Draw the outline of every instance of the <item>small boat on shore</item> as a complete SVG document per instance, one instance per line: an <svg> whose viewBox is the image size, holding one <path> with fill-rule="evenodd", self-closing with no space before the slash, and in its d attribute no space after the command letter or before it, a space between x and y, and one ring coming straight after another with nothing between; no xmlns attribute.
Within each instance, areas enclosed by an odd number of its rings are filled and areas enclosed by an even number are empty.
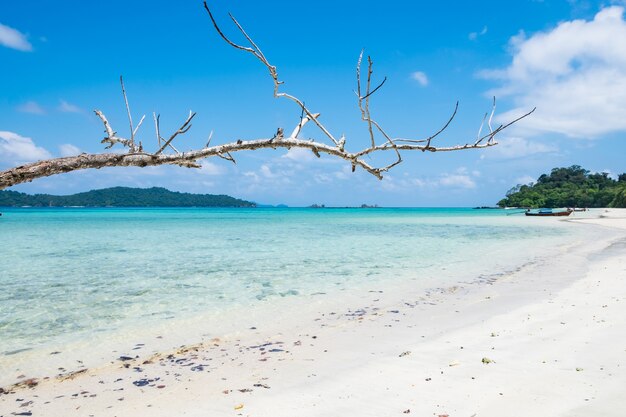
<svg viewBox="0 0 626 417"><path fill-rule="evenodd" d="M564 211L554 211L551 209L538 209L540 210L534 212L529 209L525 212L526 217L527 216L569 216L573 211L572 209L568 209Z"/></svg>

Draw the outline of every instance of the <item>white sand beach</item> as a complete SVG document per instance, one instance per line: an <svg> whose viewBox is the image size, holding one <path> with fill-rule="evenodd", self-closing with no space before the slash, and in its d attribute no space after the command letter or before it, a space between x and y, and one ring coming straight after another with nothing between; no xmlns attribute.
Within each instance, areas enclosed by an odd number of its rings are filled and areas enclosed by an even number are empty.
<svg viewBox="0 0 626 417"><path fill-rule="evenodd" d="M98 368L90 368L74 376L25 381L21 386L5 387L0 396L0 415L62 416L249 416L253 417L308 416L535 416L623 416L626 411L626 250L626 210L611 209L568 220L573 228L580 222L620 230L618 239L590 242L587 247L569 248L550 261L493 277L483 282L433 290L426 294L412 294L405 287L398 292L374 289L365 295L307 306L294 305L290 313L204 343L154 355L120 358Z"/></svg>

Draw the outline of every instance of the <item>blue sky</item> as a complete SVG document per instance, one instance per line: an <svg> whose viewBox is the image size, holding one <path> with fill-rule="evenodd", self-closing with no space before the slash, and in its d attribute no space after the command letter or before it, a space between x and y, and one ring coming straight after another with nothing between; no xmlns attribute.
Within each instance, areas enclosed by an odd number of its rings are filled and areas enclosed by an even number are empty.
<svg viewBox="0 0 626 417"><path fill-rule="evenodd" d="M558 0L502 2L342 1L318 0L313 6L280 0L270 2L214 1L213 10L229 35L238 35L228 23L227 12L232 11L278 69L287 91L303 99L335 135L346 134L348 148L355 151L367 145L367 130L356 107L354 68L361 48L375 60L375 77L389 79L371 103L373 115L395 137L421 138L440 129L459 99L461 108L452 126L438 140L439 145L465 143L475 138L483 113L490 110L490 96L498 96L497 119L501 123L536 105L537 113L499 136L500 145L489 149L447 153L411 153L381 181L359 170L353 174L346 162L296 151L262 151L237 154L237 166L220 159L207 160L200 171L174 167L108 169L70 173L14 187L18 191L64 194L115 185L162 186L178 191L224 193L263 203L354 205L365 203L389 206L466 206L495 204L514 184L528 182L554 167L579 164L589 169L617 174L626 171L626 24L622 2ZM129 1L87 2L77 0L58 2L35 1L5 2L0 9L0 169L46 157L102 151L103 127L92 110L101 109L117 131L125 134L128 128L118 77L123 73L135 120L159 112L164 130L176 129L190 109L197 112L192 130L177 142L181 150L201 147L212 130L214 143L271 136L279 126L291 132L301 113L292 103L272 98L272 82L258 61L225 45L214 32L201 2ZM139 137L148 149L156 146L151 123L144 124ZM305 136L323 138L313 127L306 126Z"/></svg>

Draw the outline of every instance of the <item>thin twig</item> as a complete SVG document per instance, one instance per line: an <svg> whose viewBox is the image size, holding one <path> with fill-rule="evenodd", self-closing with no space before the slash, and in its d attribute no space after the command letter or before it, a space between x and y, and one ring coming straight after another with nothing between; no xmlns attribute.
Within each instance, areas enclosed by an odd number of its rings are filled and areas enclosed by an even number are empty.
<svg viewBox="0 0 626 417"><path fill-rule="evenodd" d="M485 113L479 128L475 145L480 143L482 130L486 119L488 115L488 113Z"/></svg>
<svg viewBox="0 0 626 417"><path fill-rule="evenodd" d="M384 85L387 80L387 77L384 77L383 81L375 88L364 97L364 99L370 98L368 97L374 94L374 93Z"/></svg>
<svg viewBox="0 0 626 417"><path fill-rule="evenodd" d="M134 132L132 117L126 92L123 80L123 76L120 76L120 82L126 108L129 121L131 137L130 142L131 150L133 146L134 148L134 143L133 130Z"/></svg>
<svg viewBox="0 0 626 417"><path fill-rule="evenodd" d="M143 115L138 124L135 128L133 132L132 133L131 138L132 136L133 140L137 132L141 126L145 118L145 115Z"/></svg>
<svg viewBox="0 0 626 417"><path fill-rule="evenodd" d="M155 125L156 136L157 138L159 148L161 145L162 138L160 134L160 114L158 115L157 116L155 112L153 112L153 117Z"/></svg>
<svg viewBox="0 0 626 417"><path fill-rule="evenodd" d="M443 127L438 131L436 133L425 139L414 140L410 139L403 139L399 138L394 140L395 142L416 143L422 143L426 142L430 146L430 142L445 130L450 125L457 113L459 105L459 101L457 101L453 112Z"/></svg>
<svg viewBox="0 0 626 417"><path fill-rule="evenodd" d="M155 152L155 155L159 155L179 134L183 134L187 132L191 127L192 126L190 123L193 118L196 114L196 113L190 111L188 118L186 120L180 128L171 135L169 139L165 142L157 152Z"/></svg>

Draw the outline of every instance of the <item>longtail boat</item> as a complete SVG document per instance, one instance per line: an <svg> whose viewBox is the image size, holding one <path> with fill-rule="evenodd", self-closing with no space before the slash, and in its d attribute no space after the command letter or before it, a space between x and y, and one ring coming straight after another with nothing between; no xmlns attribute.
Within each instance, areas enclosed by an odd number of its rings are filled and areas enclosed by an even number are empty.
<svg viewBox="0 0 626 417"><path fill-rule="evenodd" d="M527 216L569 216L573 211L572 209L568 209L564 211L552 211L552 209L540 209L539 211L533 212L529 209L525 212L526 217Z"/></svg>

